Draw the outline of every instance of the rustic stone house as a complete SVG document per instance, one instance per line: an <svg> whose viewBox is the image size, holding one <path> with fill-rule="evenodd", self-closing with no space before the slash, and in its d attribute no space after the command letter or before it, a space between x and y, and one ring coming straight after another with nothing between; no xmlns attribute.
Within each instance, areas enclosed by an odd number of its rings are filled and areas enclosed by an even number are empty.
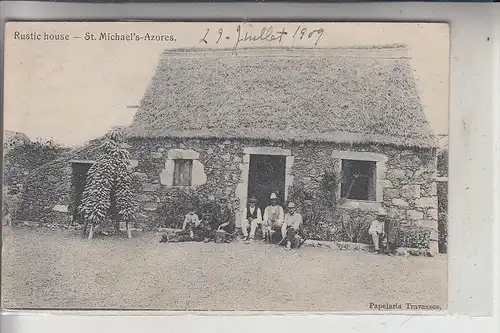
<svg viewBox="0 0 500 333"><path fill-rule="evenodd" d="M314 186L320 182L325 169L334 164L345 180L360 175L348 191L346 183L339 187L340 196L347 196L342 208L347 210L356 208L372 212L382 206L403 225L431 230L431 249L437 249L436 150L434 136L421 107L406 49L396 46L343 49L244 49L235 54L230 50L170 50L164 52L128 133L136 173L142 179L141 212L144 220L162 220L158 213L160 206L175 199L176 193L189 188L199 195L230 198L238 217L250 194L257 196L261 205L266 205L270 193L275 191L282 202L286 202L290 185L298 181Z"/></svg>
<svg viewBox="0 0 500 333"><path fill-rule="evenodd" d="M232 50L181 49L164 51L132 124L126 131L132 159L131 164L137 184L137 224L151 230L166 223L165 208L173 205L185 193L204 198L227 197L235 209L238 226L241 212L250 195L256 195L262 208L266 205L270 193L275 191L282 203L287 202L291 185L304 184L313 189L318 188L326 169L333 166L344 180L337 193L345 199L341 208L347 212L362 211L371 214L383 206L402 229L410 228L430 231L431 250L437 252L436 146L434 136L420 104L407 52L404 46L392 45L381 47L325 49L239 49L236 55ZM64 172L52 173L60 178L54 201L43 206L72 205L75 197L70 180L85 170L93 155L80 153L64 161Z"/></svg>

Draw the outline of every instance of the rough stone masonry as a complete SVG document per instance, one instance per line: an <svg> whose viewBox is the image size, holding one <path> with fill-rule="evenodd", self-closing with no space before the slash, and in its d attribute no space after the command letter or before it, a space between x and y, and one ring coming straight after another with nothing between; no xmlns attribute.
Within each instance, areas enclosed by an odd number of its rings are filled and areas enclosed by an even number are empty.
<svg viewBox="0 0 500 333"><path fill-rule="evenodd" d="M238 225L241 208L246 204L246 185L248 181L248 149L256 149L255 151L290 154L287 165L286 186L292 185L294 181L300 181L312 189L318 189L325 170L331 166L337 156L336 152L342 152L344 158L358 158L374 156L381 156L377 169L377 189L381 194L376 201L363 201L349 200L343 208L365 210L371 214L382 205L387 210L390 218L396 220L402 228L417 228L429 230L431 235L430 251L437 252L437 188L435 180L436 174L436 153L434 149L402 149L387 145L347 145L327 143L298 143L255 140L177 139L166 138L162 139L133 139L129 141L133 159L131 163L138 190L137 199L139 203L138 222L139 226L150 230L165 225L165 217L159 213L159 207L173 202L185 188L172 185L173 159L178 158L193 159L193 180L189 190L199 196L213 200L221 196L227 197L235 211Z"/></svg>

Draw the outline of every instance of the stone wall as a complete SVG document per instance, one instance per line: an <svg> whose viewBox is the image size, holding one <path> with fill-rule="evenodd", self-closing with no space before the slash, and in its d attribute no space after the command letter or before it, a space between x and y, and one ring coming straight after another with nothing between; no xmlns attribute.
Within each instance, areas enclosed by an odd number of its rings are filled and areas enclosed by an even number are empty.
<svg viewBox="0 0 500 333"><path fill-rule="evenodd" d="M437 249L437 218L436 155L435 150L400 149L396 147L375 145L355 146L346 144L274 142L259 140L169 139L128 139L138 209L136 227L152 230L158 227L177 227L181 224L180 217L188 207L173 207L189 200L194 205L204 200L210 202L222 196L226 197L234 209L238 226L240 209L246 204L246 183L248 179L249 157L251 153L274 154L286 156L286 185L300 184L316 196L326 169L331 168L336 158L366 158L377 162L378 202L356 201L350 200L343 205L343 210L354 220L359 219L360 211L366 211L366 216L373 216L376 209L382 205L386 208L391 219L403 228L413 227L431 230L432 250ZM19 219L48 223L67 220L71 212L71 159L95 159L95 147L80 150L67 157L42 166L30 175L20 206ZM177 187L172 184L172 168L174 158L193 158L193 182L191 187Z"/></svg>
<svg viewBox="0 0 500 333"><path fill-rule="evenodd" d="M431 252L438 252L438 243L437 224L438 212L436 175L436 161L435 152L430 156L424 153L416 154L411 151L402 151L401 153L395 154L389 159L387 171L387 178L392 184L392 188L384 188L384 206L387 207L389 217L398 221L402 230L406 227L416 227L430 230L431 248Z"/></svg>
<svg viewBox="0 0 500 333"><path fill-rule="evenodd" d="M344 207L346 211L364 209L371 214L382 205L386 208L390 217L402 227L417 227L431 230L431 249L437 248L437 192L435 180L436 172L436 152L432 150L407 149L402 150L395 147L374 145L360 146L320 143L280 143L258 140L146 139L129 140L139 205L138 224L149 229L166 225L167 218L161 214L162 208L171 205L187 191L198 197L212 200L221 196L227 197L238 217L240 209L245 203L241 198L246 189L242 188L248 174L248 147L264 147L262 151L268 151L286 155L289 150L292 156L287 163L287 183L299 182L314 193L319 187L325 170L331 166L339 151L345 154L344 158L349 158L349 152L360 158L365 154L381 160L379 187L381 195L380 202L348 201ZM199 180L190 189L172 186L170 173L172 166L170 154L190 154L195 157L198 169L192 171Z"/></svg>
<svg viewBox="0 0 500 333"><path fill-rule="evenodd" d="M240 165L242 161L243 153L239 151L239 147L230 141L211 141L191 139L183 140L129 140L133 169L133 176L135 180L139 210L137 216L138 227L143 227L147 229L153 229L157 227L176 227L168 224L170 216L162 216L163 208L173 205L178 205L178 201L191 195L196 197L213 201L222 196L226 197L233 207L239 207L239 201L235 194L236 188L240 178ZM192 154L188 157L197 159L193 164L193 186L189 188L172 186L172 154L178 154L178 158L186 157L181 154ZM181 221L177 221L176 226L180 225Z"/></svg>

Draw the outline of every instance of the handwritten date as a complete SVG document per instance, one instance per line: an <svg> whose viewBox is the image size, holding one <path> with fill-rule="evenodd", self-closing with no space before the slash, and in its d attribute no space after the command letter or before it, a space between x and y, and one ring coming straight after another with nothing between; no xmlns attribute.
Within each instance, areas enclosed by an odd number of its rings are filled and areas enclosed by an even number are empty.
<svg viewBox="0 0 500 333"><path fill-rule="evenodd" d="M259 33L255 34L245 31L241 25L238 25L234 31L225 32L222 28L218 29L215 33L210 31L210 29L206 29L204 36L198 42L206 44L213 43L218 44L222 40L234 40L233 52L241 45L250 44L257 42L275 42L281 45L288 36L294 40L310 40L314 41L314 46L316 46L323 36L324 32L324 29L309 29L300 25L293 31L289 31L284 28L277 30L272 26L262 28Z"/></svg>

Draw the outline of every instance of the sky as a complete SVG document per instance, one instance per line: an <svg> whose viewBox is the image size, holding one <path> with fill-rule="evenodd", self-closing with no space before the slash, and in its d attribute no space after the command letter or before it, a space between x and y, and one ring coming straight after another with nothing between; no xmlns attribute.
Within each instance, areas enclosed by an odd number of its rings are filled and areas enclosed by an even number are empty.
<svg viewBox="0 0 500 333"><path fill-rule="evenodd" d="M31 139L51 139L66 145L80 145L109 131L112 127L128 125L132 122L136 109L128 107L138 105L151 79L162 51L167 48L190 47L233 47L238 23L149 23L145 22L111 23L50 23L12 22L7 24L5 31L4 129L23 132ZM324 32L316 46L321 48L345 46L380 45L398 43L407 45L419 95L427 118L437 135L448 134L449 34L448 25L431 23L281 23L251 23L242 28L259 35L262 28L273 25L274 31L285 29L290 32L280 46L314 46L317 34L312 38L296 39L291 37L298 27L308 29L307 32L322 28ZM102 32L112 32L142 35L149 33L174 36L175 42L155 41L125 41L85 40L86 33L98 36ZM67 34L71 37L67 41L43 40L45 35ZM40 34L42 40L25 40L20 37L31 33ZM277 46L277 41L269 42L256 42L253 46ZM224 32L222 37L217 44L218 31ZM207 44L199 42L203 37L207 40Z"/></svg>

